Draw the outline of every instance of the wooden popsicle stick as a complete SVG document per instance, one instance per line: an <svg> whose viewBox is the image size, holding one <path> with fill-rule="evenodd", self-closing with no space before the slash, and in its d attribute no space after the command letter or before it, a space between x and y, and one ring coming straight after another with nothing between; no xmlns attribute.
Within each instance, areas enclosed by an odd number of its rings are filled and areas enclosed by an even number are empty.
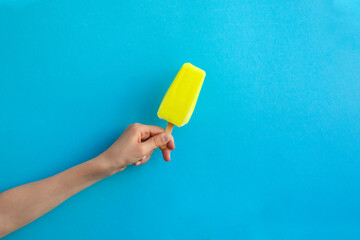
<svg viewBox="0 0 360 240"><path fill-rule="evenodd" d="M167 126L165 130L165 133L170 134L171 134L172 130L173 130L174 124L173 124L169 122L168 122ZM163 150L167 148L167 144L164 145L160 147L162 150Z"/></svg>

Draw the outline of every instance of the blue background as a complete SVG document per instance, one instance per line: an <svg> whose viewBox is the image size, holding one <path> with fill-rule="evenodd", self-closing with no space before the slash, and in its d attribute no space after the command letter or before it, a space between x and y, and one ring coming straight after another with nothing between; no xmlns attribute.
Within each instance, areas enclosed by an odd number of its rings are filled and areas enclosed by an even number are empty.
<svg viewBox="0 0 360 240"><path fill-rule="evenodd" d="M356 0L292 1L283 0L215 1L174 0L164 1L81 1L77 0L21 1L0 0L0 191L52 175L96 156L108 147L122 132L128 124L135 122L165 126L165 122L157 118L156 113L163 96L183 62L190 62L206 70L207 74L195 111L188 125L173 130L177 148L172 154L172 162L164 163L158 150L149 163L140 167L129 167L123 172L104 180L76 195L45 216L10 235L6 239L254 239L360 239L360 2Z"/></svg>

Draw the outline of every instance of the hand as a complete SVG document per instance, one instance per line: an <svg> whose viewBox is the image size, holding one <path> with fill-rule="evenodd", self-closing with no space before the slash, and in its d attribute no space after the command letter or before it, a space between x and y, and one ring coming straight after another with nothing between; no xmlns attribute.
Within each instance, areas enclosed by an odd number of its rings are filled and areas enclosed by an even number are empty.
<svg viewBox="0 0 360 240"><path fill-rule="evenodd" d="M124 170L129 165L133 164L137 166L144 164L150 159L151 155L156 148L160 148L160 146L167 144L167 148L162 151L163 157L165 161L170 161L170 152L175 149L174 138L169 134L165 134L163 128L156 126L139 124L139 122L128 126L120 137L116 140L114 144L105 151L101 156L102 160L107 162L108 165L117 172Z"/></svg>

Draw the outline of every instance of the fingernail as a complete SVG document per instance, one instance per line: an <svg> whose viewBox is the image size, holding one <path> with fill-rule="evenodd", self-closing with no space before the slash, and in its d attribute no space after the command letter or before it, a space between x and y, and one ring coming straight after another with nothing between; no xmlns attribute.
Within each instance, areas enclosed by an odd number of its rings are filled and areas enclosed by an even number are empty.
<svg viewBox="0 0 360 240"><path fill-rule="evenodd" d="M170 139L170 135L166 133L163 135L163 140L164 142L168 142Z"/></svg>

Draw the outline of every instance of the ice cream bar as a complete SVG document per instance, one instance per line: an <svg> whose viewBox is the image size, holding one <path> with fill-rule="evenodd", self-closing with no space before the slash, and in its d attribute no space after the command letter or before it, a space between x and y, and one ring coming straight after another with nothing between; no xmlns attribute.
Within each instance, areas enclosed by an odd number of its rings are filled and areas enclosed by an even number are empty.
<svg viewBox="0 0 360 240"><path fill-rule="evenodd" d="M157 114L159 118L163 119L169 122L165 132L171 133L172 129L174 125L180 127L186 124L189 120L192 114L194 109L202 86L206 73L200 68L196 67L189 63L185 63L177 74L175 78L167 92L164 97L162 101Z"/></svg>

